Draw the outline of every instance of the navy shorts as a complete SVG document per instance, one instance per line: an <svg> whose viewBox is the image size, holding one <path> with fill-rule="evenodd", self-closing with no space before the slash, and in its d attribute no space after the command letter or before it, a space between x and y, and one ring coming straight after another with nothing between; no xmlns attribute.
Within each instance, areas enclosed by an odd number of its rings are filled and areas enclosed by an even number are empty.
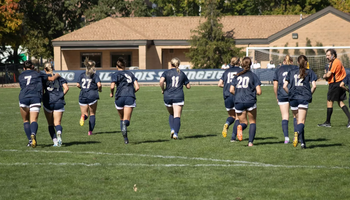
<svg viewBox="0 0 350 200"><path fill-rule="evenodd" d="M241 113L246 110L249 111L253 110L257 107L256 104L257 103L235 103L235 109L236 113Z"/></svg>
<svg viewBox="0 0 350 200"><path fill-rule="evenodd" d="M19 103L20 105L20 107L41 107L41 98L35 97L30 98L20 99Z"/></svg>
<svg viewBox="0 0 350 200"><path fill-rule="evenodd" d="M278 105L283 105L289 103L289 99L287 98L278 98Z"/></svg>
<svg viewBox="0 0 350 200"><path fill-rule="evenodd" d="M44 108L47 112L51 112L55 111L59 112L63 112L65 111L64 106L64 104L62 103L54 103L50 104L44 104Z"/></svg>
<svg viewBox="0 0 350 200"><path fill-rule="evenodd" d="M117 110L121 110L125 107L136 107L136 102L134 98L132 97L118 97L117 101L116 99L115 102L115 106Z"/></svg>
<svg viewBox="0 0 350 200"><path fill-rule="evenodd" d="M184 105L184 99L164 99L164 102L165 106L170 107L172 107L174 105Z"/></svg>
<svg viewBox="0 0 350 200"><path fill-rule="evenodd" d="M233 110L235 109L234 100L234 96L231 96L227 97L224 101L226 110L229 111L229 110Z"/></svg>
<svg viewBox="0 0 350 200"><path fill-rule="evenodd" d="M292 110L298 110L298 108L306 108L307 110L309 102L306 100L295 99L291 99L290 102L291 111Z"/></svg>

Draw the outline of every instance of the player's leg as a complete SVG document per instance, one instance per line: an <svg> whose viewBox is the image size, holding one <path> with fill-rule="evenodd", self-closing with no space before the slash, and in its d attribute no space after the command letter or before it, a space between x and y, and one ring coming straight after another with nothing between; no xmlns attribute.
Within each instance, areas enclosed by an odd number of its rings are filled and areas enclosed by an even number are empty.
<svg viewBox="0 0 350 200"><path fill-rule="evenodd" d="M298 136L298 126L296 126L294 134L293 142L293 146L295 147L297 146L299 141ZM292 112L295 117L297 123L298 125L298 116L299 116L298 112L298 108L292 107L291 108Z"/></svg>
<svg viewBox="0 0 350 200"><path fill-rule="evenodd" d="M20 108L20 113L22 117L23 121L23 124L24 130L28 140L28 145L26 146L31 146L31 136L30 121L29 122L30 116L30 108L28 107L23 107L25 106L21 107Z"/></svg>
<svg viewBox="0 0 350 200"><path fill-rule="evenodd" d="M79 103L80 105L81 115L79 123L82 127L83 126L86 119L88 118L89 106L90 105L86 104Z"/></svg>
<svg viewBox="0 0 350 200"><path fill-rule="evenodd" d="M53 111L48 109L49 108L44 107L44 110L45 116L47 120L48 126L48 130L51 138L54 144L53 146L58 146L56 133L55 131L54 122Z"/></svg>
<svg viewBox="0 0 350 200"><path fill-rule="evenodd" d="M169 119L168 119L170 130L171 128L170 138L172 139L175 132L174 129L174 112L172 104L169 104L165 103L165 105L169 114Z"/></svg>
<svg viewBox="0 0 350 200"><path fill-rule="evenodd" d="M36 135L37 133L38 128L38 124L37 122L40 110L40 106L31 106L30 109L30 118L31 124L30 123L31 130L31 134L32 146L34 149L37 145Z"/></svg>
<svg viewBox="0 0 350 200"><path fill-rule="evenodd" d="M297 126L299 137L301 144L301 148L305 149L306 148L305 141L304 132L305 122L307 114L307 112L308 108L300 107L299 106L298 113L298 126Z"/></svg>
<svg viewBox="0 0 350 200"><path fill-rule="evenodd" d="M62 144L62 137L63 129L61 125L61 121L63 116L64 109L62 110L55 110L53 113L54 120L54 124L56 129L57 135L57 140L58 146L61 146Z"/></svg>
<svg viewBox="0 0 350 200"><path fill-rule="evenodd" d="M256 108L252 110L250 110L249 109L247 113L250 125L249 130L249 139L248 146L253 146L253 144L256 132L256 120L257 112L257 108Z"/></svg>
<svg viewBox="0 0 350 200"><path fill-rule="evenodd" d="M236 140L237 132L237 128L240 123L238 116L237 112L236 114L235 112L235 120L232 132L232 134L230 142L235 142Z"/></svg>
<svg viewBox="0 0 350 200"><path fill-rule="evenodd" d="M283 102L279 103L280 110L282 118L282 129L284 136L285 140L284 142L285 144L289 143L288 125L289 121L289 102L284 102L282 103Z"/></svg>
<svg viewBox="0 0 350 200"><path fill-rule="evenodd" d="M239 141L242 141L243 139L243 132L247 126L248 121L247 120L247 111L243 110L245 111L238 113L237 111L237 115L239 120L239 125L237 127L237 137Z"/></svg>
<svg viewBox="0 0 350 200"><path fill-rule="evenodd" d="M343 111L346 115L348 119L347 129L348 128L350 128L350 113L348 107L345 105L343 101L339 101L338 104L339 106Z"/></svg>
<svg viewBox="0 0 350 200"><path fill-rule="evenodd" d="M234 124L236 113L235 115L235 110L233 109L227 109L226 107L228 114L228 118L227 118L223 128L222 135L225 138L227 136L227 132L229 127L233 122Z"/></svg>
<svg viewBox="0 0 350 200"><path fill-rule="evenodd" d="M181 122L180 120L182 112L183 105L175 104L173 104L174 122L173 120L174 132L173 138L176 139L178 138L178 134L181 126Z"/></svg>
<svg viewBox="0 0 350 200"><path fill-rule="evenodd" d="M95 112L96 114L97 106L98 102L97 101L91 104L89 104L89 110L90 114L89 121L89 133L87 134L92 135L92 133L94 129L96 121Z"/></svg>

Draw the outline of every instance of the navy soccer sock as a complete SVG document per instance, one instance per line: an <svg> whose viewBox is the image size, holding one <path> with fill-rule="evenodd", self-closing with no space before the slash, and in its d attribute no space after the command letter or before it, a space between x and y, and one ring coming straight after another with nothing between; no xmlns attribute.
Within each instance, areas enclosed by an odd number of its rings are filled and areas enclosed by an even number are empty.
<svg viewBox="0 0 350 200"><path fill-rule="evenodd" d="M240 124L242 127L242 131L243 131L247 128L247 124L242 123Z"/></svg>
<svg viewBox="0 0 350 200"><path fill-rule="evenodd" d="M298 133L298 137L301 143L305 143L304 136L304 124L301 123L297 125Z"/></svg>
<svg viewBox="0 0 350 200"><path fill-rule="evenodd" d="M235 119L232 117L228 117L226 120L226 125L227 123L229 127L233 122L234 124Z"/></svg>
<svg viewBox="0 0 350 200"><path fill-rule="evenodd" d="M297 132L297 119L295 117L293 122L294 128L294 132Z"/></svg>
<svg viewBox="0 0 350 200"><path fill-rule="evenodd" d="M347 106L345 105L342 107L341 108L348 118L348 122L350 122L350 114Z"/></svg>
<svg viewBox="0 0 350 200"><path fill-rule="evenodd" d="M257 124L253 123L251 125L250 123L249 134L249 142L253 143L255 137L256 131L256 125Z"/></svg>
<svg viewBox="0 0 350 200"><path fill-rule="evenodd" d="M93 131L95 126L95 122L96 120L95 115L91 115L89 121L89 131Z"/></svg>
<svg viewBox="0 0 350 200"><path fill-rule="evenodd" d="M284 135L284 137L288 137L288 122L290 121L286 120L282 120L282 128Z"/></svg>
<svg viewBox="0 0 350 200"><path fill-rule="evenodd" d="M59 133L59 131L62 135L62 131L63 129L61 125L59 125L55 126L57 133Z"/></svg>
<svg viewBox="0 0 350 200"><path fill-rule="evenodd" d="M36 134L38 129L38 125L37 122L33 122L30 124L31 134Z"/></svg>
<svg viewBox="0 0 350 200"><path fill-rule="evenodd" d="M123 120L120 120L120 130L122 130L122 126Z"/></svg>
<svg viewBox="0 0 350 200"><path fill-rule="evenodd" d="M169 125L171 130L174 130L174 116L173 115L169 115Z"/></svg>
<svg viewBox="0 0 350 200"><path fill-rule="evenodd" d="M174 125L174 129L175 133L179 133L180 128L181 124L180 119L181 118L178 117L174 118L174 123L173 121Z"/></svg>
<svg viewBox="0 0 350 200"><path fill-rule="evenodd" d="M231 140L236 140L237 132L237 127L239 124L239 120L236 120L234 124L232 135Z"/></svg>
<svg viewBox="0 0 350 200"><path fill-rule="evenodd" d="M52 139L57 138L56 135L54 126L48 126L49 133Z"/></svg>
<svg viewBox="0 0 350 200"><path fill-rule="evenodd" d="M128 120L124 120L125 125L128 126L130 125L130 121Z"/></svg>
<svg viewBox="0 0 350 200"><path fill-rule="evenodd" d="M22 125L24 126L24 130L29 141L30 139L31 141L31 127L29 122L26 122Z"/></svg>
<svg viewBox="0 0 350 200"><path fill-rule="evenodd" d="M87 115L84 115L84 120L85 120L89 117Z"/></svg>

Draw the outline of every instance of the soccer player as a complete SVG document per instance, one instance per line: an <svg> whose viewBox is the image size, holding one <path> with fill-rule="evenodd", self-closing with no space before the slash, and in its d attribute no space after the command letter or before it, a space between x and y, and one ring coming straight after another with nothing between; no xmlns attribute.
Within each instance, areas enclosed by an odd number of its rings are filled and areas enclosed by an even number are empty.
<svg viewBox="0 0 350 200"><path fill-rule="evenodd" d="M275 97L276 97L278 105L279 105L281 114L282 116L282 130L285 138L284 143L287 144L289 143L288 125L289 119L289 105L288 94L284 91L283 87L284 81L285 83L285 78L290 70L294 69L298 69L298 66L294 65L293 64L293 59L288 55L287 54L284 60L285 60L286 64L277 69L275 72L273 80ZM292 116L294 117L294 131L295 133L297 124L296 117L296 116Z"/></svg>
<svg viewBox="0 0 350 200"><path fill-rule="evenodd" d="M230 91L230 87L232 80L237 74L239 72L243 70L240 67L240 58L236 57L232 57L231 60L230 64L230 68L225 71L219 81L218 86L222 88L223 88L223 96L226 109L228 113L228 118L227 118L222 132L222 136L225 138L227 135L227 131L230 125L235 122L231 139L231 142L235 142L236 138L237 127L239 123L239 119L235 121L236 117L236 115L234 105L234 96Z"/></svg>
<svg viewBox="0 0 350 200"><path fill-rule="evenodd" d="M330 49L326 50L326 56L327 60L330 64L328 71L323 77L324 78L328 81L329 87L327 95L327 117L325 122L321 124L318 124L319 127L331 127L331 116L333 112L333 105L334 101L337 101L339 106L347 116L348 120L347 128L350 128L350 113L348 108L343 102L346 98L346 92L341 86L340 88L340 84L346 76L346 72L344 67L340 60L338 59L337 58L337 54L335 50L333 49Z"/></svg>
<svg viewBox="0 0 350 200"><path fill-rule="evenodd" d="M262 91L261 90L261 83L257 75L249 70L252 63L250 57L245 57L242 61L242 67L243 71L239 72L234 78L231 84L230 88L230 92L235 95L235 102L234 106L240 123L237 127L237 137L240 142L243 138L243 131L247 126L247 114L249 121L250 125L249 132L249 139L248 146L253 146L253 142L255 137L256 131L256 122L257 108L256 104L257 100L256 95L261 95Z"/></svg>
<svg viewBox="0 0 350 200"><path fill-rule="evenodd" d="M306 148L304 133L304 130L307 113L308 108L308 104L312 102L312 95L316 89L316 84L317 76L309 67L308 61L306 56L300 55L298 58L299 69L293 69L289 71L287 75L284 83L283 88L288 94L290 104L293 115L297 115L297 132L295 132L293 142L293 146L296 147L300 139L302 149ZM310 86L310 81L312 85L312 89Z"/></svg>
<svg viewBox="0 0 350 200"><path fill-rule="evenodd" d="M167 109L169 113L169 123L171 131L171 138L176 139L178 138L178 134L181 126L180 119L182 111L184 104L184 98L183 85L185 85L187 89L191 89L190 83L186 75L179 69L180 61L178 58L173 58L171 61L171 68L163 73L160 79L160 85L162 92L164 95L164 102ZM166 83L166 86L163 85Z"/></svg>
<svg viewBox="0 0 350 200"><path fill-rule="evenodd" d="M129 71L125 71L125 61L121 56L117 61L117 70L119 71L112 74L112 80L110 88L110 96L112 99L113 95L115 86L118 86L115 95L115 106L118 111L120 118L120 126L124 139L124 143L128 145L129 141L127 135L127 128L130 124L131 117L133 109L136 105L136 99L135 94L139 89L139 85L136 78L133 73Z"/></svg>
<svg viewBox="0 0 350 200"><path fill-rule="evenodd" d="M99 96L98 92L102 92L102 87L101 82L99 77L96 73L95 66L95 62L86 58L84 62L84 64L86 68L86 72L84 72L80 75L77 83L77 87L81 89L79 97L79 101L81 112L80 125L83 126L84 122L87 118L90 113L89 124L89 128L88 135L93 135L92 131L94 130L96 118L95 117L97 106L97 102L99 98Z"/></svg>
<svg viewBox="0 0 350 200"><path fill-rule="evenodd" d="M38 128L37 120L40 112L43 88L43 81L50 80L48 81L53 81L59 77L59 74L55 74L55 76L49 77L45 73L37 72L34 67L31 61L25 61L23 71L19 76L19 82L21 90L19 94L19 101L20 111L23 121L24 130L27 136L28 142L27 146L30 146L34 148L37 146L36 136Z"/></svg>
<svg viewBox="0 0 350 200"><path fill-rule="evenodd" d="M44 86L43 103L45 115L48 123L48 128L49 132L54 144L53 147L58 147L62 145L62 131L61 120L63 115L65 103L64 96L68 92L69 88L65 79L61 77L53 81L45 81ZM53 72L53 68L52 63L48 62L44 64L44 69L46 73L50 76L54 76ZM57 136L56 134L57 131Z"/></svg>

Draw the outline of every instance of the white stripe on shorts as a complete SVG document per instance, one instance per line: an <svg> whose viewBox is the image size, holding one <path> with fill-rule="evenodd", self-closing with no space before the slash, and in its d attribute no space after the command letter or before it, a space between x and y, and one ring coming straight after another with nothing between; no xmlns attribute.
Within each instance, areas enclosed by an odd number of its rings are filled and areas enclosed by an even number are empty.
<svg viewBox="0 0 350 200"><path fill-rule="evenodd" d="M50 110L48 109L44 106L43 106L45 111L49 113L56 112L64 112L65 110L64 106L63 109L55 110Z"/></svg>
<svg viewBox="0 0 350 200"><path fill-rule="evenodd" d="M125 106L126 107L132 107L132 108L136 107L136 101L133 101L135 102L131 105L124 105L124 107L118 107L116 103L115 106L118 111L119 110L123 110Z"/></svg>
<svg viewBox="0 0 350 200"><path fill-rule="evenodd" d="M278 105L284 105L290 103L288 102L278 102Z"/></svg>
<svg viewBox="0 0 350 200"><path fill-rule="evenodd" d="M96 100L88 104L83 104L79 102L80 107L81 106L92 105L96 103L98 101Z"/></svg>
<svg viewBox="0 0 350 200"><path fill-rule="evenodd" d="M254 103L253 107L248 108L246 109L247 111L251 111L257 108L257 105L255 104ZM235 109L236 113L242 113L244 110L239 110Z"/></svg>
<svg viewBox="0 0 350 200"><path fill-rule="evenodd" d="M166 104L164 103L166 107L171 107L175 105L184 105L184 101L180 102L174 103L172 105L170 104Z"/></svg>

